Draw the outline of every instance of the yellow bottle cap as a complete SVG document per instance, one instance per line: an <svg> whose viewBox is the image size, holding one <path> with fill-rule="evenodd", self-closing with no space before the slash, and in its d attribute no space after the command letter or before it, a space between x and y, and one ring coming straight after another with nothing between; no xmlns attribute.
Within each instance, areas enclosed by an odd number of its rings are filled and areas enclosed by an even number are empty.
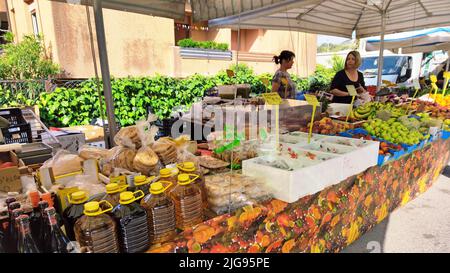
<svg viewBox="0 0 450 273"><path fill-rule="evenodd" d="M126 191L127 192L122 192L120 195L120 203L125 203L129 202L134 199L134 196L132 192Z"/></svg>
<svg viewBox="0 0 450 273"><path fill-rule="evenodd" d="M163 177L167 177L171 176L172 172L172 170L168 168L164 168L160 170L160 176Z"/></svg>
<svg viewBox="0 0 450 273"><path fill-rule="evenodd" d="M116 183L109 183L111 184L107 184L105 188L106 188L106 192L110 194L113 193L115 193L120 190L119 185Z"/></svg>
<svg viewBox="0 0 450 273"><path fill-rule="evenodd" d="M139 175L141 176L135 176L134 178L134 182L137 183L141 183L145 181L147 177L143 175Z"/></svg>
<svg viewBox="0 0 450 273"><path fill-rule="evenodd" d="M93 213L98 212L100 208L99 203L100 202L92 201L94 202L89 202L84 205L85 212L89 213Z"/></svg>
<svg viewBox="0 0 450 273"><path fill-rule="evenodd" d="M86 192L84 191L78 191L71 194L71 200L69 200L70 203L75 204L79 204L83 203L88 200L88 197Z"/></svg>
<svg viewBox="0 0 450 273"><path fill-rule="evenodd" d="M133 192L128 191L120 193L120 204L128 204L132 203L141 198L145 195L143 191L141 190L137 190L139 191Z"/></svg>
<svg viewBox="0 0 450 273"><path fill-rule="evenodd" d="M114 208L113 207L110 203L105 200L103 200L99 202L95 201L89 202L84 205L84 214L88 216L97 216L109 211L110 211ZM100 208L100 204L106 204L102 206L104 207L108 207L107 209L103 210Z"/></svg>
<svg viewBox="0 0 450 273"><path fill-rule="evenodd" d="M194 171L196 170L195 165L195 164L196 163L188 161L190 162L185 162L181 164L179 168L184 171L190 171L188 172Z"/></svg>
<svg viewBox="0 0 450 273"><path fill-rule="evenodd" d="M164 188L161 182L156 182L151 185L151 190L149 191L153 194L157 194L161 193L164 189Z"/></svg>
<svg viewBox="0 0 450 273"><path fill-rule="evenodd" d="M180 183L184 183L188 181L189 181L189 175L187 174L181 174L179 175L178 176L178 182Z"/></svg>

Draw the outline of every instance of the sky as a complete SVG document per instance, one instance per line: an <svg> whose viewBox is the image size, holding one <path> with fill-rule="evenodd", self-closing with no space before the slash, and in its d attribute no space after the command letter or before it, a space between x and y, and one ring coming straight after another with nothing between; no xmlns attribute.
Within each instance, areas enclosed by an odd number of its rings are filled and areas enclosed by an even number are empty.
<svg viewBox="0 0 450 273"><path fill-rule="evenodd" d="M317 35L317 44L318 46L324 43L327 43L340 44L345 41L350 39L346 38L345 38L333 36L321 35Z"/></svg>

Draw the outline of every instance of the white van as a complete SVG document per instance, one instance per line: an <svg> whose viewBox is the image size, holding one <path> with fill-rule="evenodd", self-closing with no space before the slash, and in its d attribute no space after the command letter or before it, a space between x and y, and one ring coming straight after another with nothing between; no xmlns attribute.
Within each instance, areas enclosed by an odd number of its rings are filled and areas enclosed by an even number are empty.
<svg viewBox="0 0 450 273"><path fill-rule="evenodd" d="M384 56L384 61L382 75L382 80L386 80L391 82L400 86L413 86L413 79L419 79L422 61L422 53L412 54L395 54L386 52ZM362 58L362 63L359 69L364 75L364 78L366 86L377 86L378 64L378 53L375 54L365 54Z"/></svg>

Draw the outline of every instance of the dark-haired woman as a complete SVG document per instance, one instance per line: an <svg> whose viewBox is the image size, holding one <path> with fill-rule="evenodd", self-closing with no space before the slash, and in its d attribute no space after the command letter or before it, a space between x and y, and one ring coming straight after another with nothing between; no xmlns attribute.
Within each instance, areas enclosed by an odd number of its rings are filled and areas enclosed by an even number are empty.
<svg viewBox="0 0 450 273"><path fill-rule="evenodd" d="M272 92L277 92L281 98L286 99L295 99L296 85L291 81L290 74L286 71L292 67L294 62L295 55L293 52L285 50L281 52L279 56L274 56L273 60L275 63L280 65L280 68L277 70L272 79Z"/></svg>

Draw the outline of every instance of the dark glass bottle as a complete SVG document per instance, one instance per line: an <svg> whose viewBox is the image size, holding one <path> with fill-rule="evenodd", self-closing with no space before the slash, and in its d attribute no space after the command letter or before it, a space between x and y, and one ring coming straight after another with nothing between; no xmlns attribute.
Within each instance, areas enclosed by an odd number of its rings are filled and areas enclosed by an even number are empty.
<svg viewBox="0 0 450 273"><path fill-rule="evenodd" d="M15 222L15 218L21 214L17 214L19 215L13 213L15 210L20 209L20 203L18 202L13 202L11 203L10 203L8 208L9 216L9 220L8 229L5 235L3 245L7 252L12 253L16 253L17 251L17 244L16 246L17 235Z"/></svg>
<svg viewBox="0 0 450 273"><path fill-rule="evenodd" d="M45 253L69 253L73 251L73 246L69 239L62 231L58 225L56 217L56 210L52 206L44 210L48 218L49 231L47 234L45 239L44 250Z"/></svg>
<svg viewBox="0 0 450 273"><path fill-rule="evenodd" d="M7 246L7 252L10 253L17 253L17 248L18 232L18 228L16 220L19 216L23 214L23 209L19 208L13 210L11 215L12 215L10 224L9 229L9 235Z"/></svg>
<svg viewBox="0 0 450 273"><path fill-rule="evenodd" d="M88 197L86 192L82 191L78 191L69 195L68 202L69 200L70 204L64 211L62 217L65 228L66 233L68 238L72 241L76 241L74 230L74 226L76 222L80 217L84 215L83 210L84 212L84 204L88 201Z"/></svg>
<svg viewBox="0 0 450 273"><path fill-rule="evenodd" d="M55 198L53 194L51 193L45 193L43 194L42 194L41 198L43 201L47 201L49 206L47 207L51 207L55 208L57 221L59 226L61 227L63 224L62 219L59 213L58 214L58 209L55 205Z"/></svg>
<svg viewBox="0 0 450 273"><path fill-rule="evenodd" d="M149 247L148 223L146 210L141 206L136 201L142 198L144 195L142 191L135 192L122 192L120 195L120 204L113 209L112 213L117 224L118 228L121 251L127 253L135 253L147 251Z"/></svg>
<svg viewBox="0 0 450 273"><path fill-rule="evenodd" d="M2 248L3 252L6 252L5 245L4 247L5 241L6 243L5 237L8 231L9 221L9 215L8 210L4 210L0 212L0 244Z"/></svg>
<svg viewBox="0 0 450 273"><path fill-rule="evenodd" d="M40 223L41 225L41 214L39 206L40 198L39 192L35 191L34 192L30 192L29 196L33 209L33 210L29 218L30 229L34 242L38 243L39 241L39 233L41 228Z"/></svg>
<svg viewBox="0 0 450 273"><path fill-rule="evenodd" d="M16 220L18 224L18 230L19 230L18 234L17 249L19 253L39 253L38 247L37 246L31 235L30 222L29 216L25 215L20 215Z"/></svg>
<svg viewBox="0 0 450 273"><path fill-rule="evenodd" d="M49 228L48 223L47 225L48 220L45 214L45 209L49 207L48 202L46 201L40 201L38 204L39 209L40 213L40 222L39 226L40 228L38 234L38 239L35 241L42 253L44 249L45 237L48 232L49 232Z"/></svg>

